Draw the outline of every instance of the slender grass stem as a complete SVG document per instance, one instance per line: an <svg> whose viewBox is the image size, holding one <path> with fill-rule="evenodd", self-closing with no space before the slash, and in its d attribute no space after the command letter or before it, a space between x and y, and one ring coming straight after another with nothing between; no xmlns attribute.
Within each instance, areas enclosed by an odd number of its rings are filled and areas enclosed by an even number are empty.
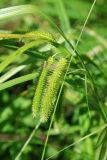
<svg viewBox="0 0 107 160"><path fill-rule="evenodd" d="M41 160L43 160L45 155L45 152L48 140L49 139L50 131L54 118L55 113L57 108L57 106L60 96L61 93L63 88L66 76L68 72L68 70L70 66L73 56L74 55L72 55L67 67L66 74L65 72L64 78L59 91L58 97L56 101L54 110L52 116L51 120L48 131L46 139L44 146L44 147Z"/></svg>
<svg viewBox="0 0 107 160"><path fill-rule="evenodd" d="M41 160L45 160L44 159L46 148L48 141L50 133L50 131L54 118L54 117L56 110L60 95L64 84L64 81L68 72L70 65L72 61L73 56L71 55L68 65L66 70L62 84L60 88L57 100L55 106L52 116L48 131L46 139L44 146L42 155ZM85 21L81 32L78 39L76 44L77 44L74 49L74 47L73 46L74 53L76 50L76 49L81 37L86 25L91 13L96 1L97 0L93 0L95 1L93 2L87 17ZM70 45L72 48L72 44L67 40L69 39L66 39L67 41ZM64 37L66 38L65 35Z"/></svg>
<svg viewBox="0 0 107 160"><path fill-rule="evenodd" d="M60 150L56 153L46 159L47 160L51 159L52 158L65 150L72 147L73 146L79 143L92 136L96 134L102 130L107 127L107 124L104 125L98 129L87 135L81 138L75 142L71 144L66 147L64 147L64 148Z"/></svg>
<svg viewBox="0 0 107 160"><path fill-rule="evenodd" d="M16 155L15 160L19 160L20 157L27 146L31 140L35 133L35 132L39 127L41 123L40 121L35 127L29 137L24 145L21 149L17 156Z"/></svg>
<svg viewBox="0 0 107 160"><path fill-rule="evenodd" d="M86 18L85 23L84 23L79 36L75 46L74 52L77 47L82 35L86 25L90 16L94 6L96 2L96 0L93 1L95 2L93 2L88 14Z"/></svg>
<svg viewBox="0 0 107 160"><path fill-rule="evenodd" d="M57 4L56 1L53 1L57 9L58 14L61 24L62 28L64 31L65 32L72 30L71 29L68 15L67 15L65 7L63 0L57 0Z"/></svg>

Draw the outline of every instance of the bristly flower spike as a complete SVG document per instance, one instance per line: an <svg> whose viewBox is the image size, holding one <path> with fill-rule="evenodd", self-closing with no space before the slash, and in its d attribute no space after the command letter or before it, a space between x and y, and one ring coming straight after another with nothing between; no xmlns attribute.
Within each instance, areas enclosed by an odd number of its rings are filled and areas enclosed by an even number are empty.
<svg viewBox="0 0 107 160"><path fill-rule="evenodd" d="M67 62L68 61L64 58L61 58L57 64L54 71L53 70L52 76L51 74L48 80L48 83L46 88L45 91L42 101L41 111L40 114L41 120L42 122L46 122L48 119L53 107L53 103L54 104L57 92L60 85L60 81L66 66Z"/></svg>
<svg viewBox="0 0 107 160"><path fill-rule="evenodd" d="M39 115L39 111L41 103L41 101L43 90L47 77L49 70L49 69L51 66L53 62L53 58L51 56L46 63L45 61L45 63L40 76L38 82L34 96L32 106L32 113L33 117L35 117Z"/></svg>

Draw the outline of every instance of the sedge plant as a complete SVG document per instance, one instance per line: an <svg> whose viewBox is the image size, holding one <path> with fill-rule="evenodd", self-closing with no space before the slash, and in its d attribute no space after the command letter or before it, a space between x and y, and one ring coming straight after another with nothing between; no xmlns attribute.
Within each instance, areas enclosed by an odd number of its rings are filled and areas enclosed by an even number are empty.
<svg viewBox="0 0 107 160"><path fill-rule="evenodd" d="M107 135L106 130L107 124L107 118L105 109L101 105L99 101L99 97L98 93L93 76L92 75L85 64L81 56L77 50L77 48L86 25L90 17L90 15L97 0L94 0L92 5L87 16L82 29L78 38L77 42L74 47L63 31L65 31L70 29L70 25L64 6L63 1L58 1L58 3L60 10L63 14L63 15L60 19L62 26L62 30L54 23L50 17L36 7L32 5L23 5L6 8L0 10L0 20L4 20L8 18L19 16L29 13L30 14L39 14L43 17L50 22L50 23L56 30L64 40L65 44L59 43L56 37L50 32L36 31L21 34L17 33L0 33L0 38L3 40L8 40L8 39L13 41L19 39L24 40L25 44L19 48L15 48L16 50L11 54L6 57L0 64L0 74L3 74L6 70L17 58L21 57L25 54L29 55L29 49L35 48L36 52L35 55L38 54L43 61L43 65L40 70L40 73L35 72L10 80L8 79L16 73L15 71L9 76L10 73L8 72L1 76L0 91L13 86L36 78L37 81L32 102L32 117L35 121L36 117L39 120L30 136L16 156L15 159L16 160L20 159L25 149L30 142L35 133L39 126L44 124L50 121L49 127L42 154L41 156L41 160L45 160L45 154L50 132L54 119L58 104L63 88L69 80L69 77L72 63L77 64L78 70L85 70L85 75L84 73L85 81L84 79L85 84L86 98L88 108L88 112L90 112L89 104L88 99L88 92L87 87L88 83L90 83L92 87L93 92L95 93L95 97L98 102L97 110L99 114L102 118L104 122L103 126L89 134L81 138L75 142L60 150L55 154L46 159L50 159L56 155L77 144L81 142L91 136L103 130L104 132L103 137L99 136L99 140L101 141L100 146L101 147L99 156L98 160L102 160L107 157L106 155L107 149L103 149L107 144L106 139ZM44 45L50 45L52 49L50 49L53 55L46 55L45 60L43 60L43 56L38 48ZM9 48L14 48L10 45L5 45L5 47ZM79 60L79 64L77 63L77 59ZM3 76L7 77L3 80ZM87 80L88 76L89 82ZM8 81L5 82L5 79Z"/></svg>

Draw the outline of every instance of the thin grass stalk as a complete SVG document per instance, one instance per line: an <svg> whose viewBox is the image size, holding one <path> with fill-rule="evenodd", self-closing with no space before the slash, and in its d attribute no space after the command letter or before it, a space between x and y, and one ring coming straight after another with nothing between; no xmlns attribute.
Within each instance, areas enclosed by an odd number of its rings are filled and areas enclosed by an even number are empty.
<svg viewBox="0 0 107 160"><path fill-rule="evenodd" d="M100 128L89 134L81 138L75 142L67 146L60 150L56 153L46 159L47 160L51 159L52 158L65 150L72 147L77 144L92 136L98 133L103 130L103 129L107 127L107 124L104 125L100 127Z"/></svg>
<svg viewBox="0 0 107 160"><path fill-rule="evenodd" d="M72 61L72 56L71 56L66 70L62 84L60 89L59 92L57 100L55 106L52 116L48 131L46 139L44 146L42 155L41 160L45 160L44 159L46 148L48 141L50 133L50 131L54 118L54 117L56 110L60 95L64 84L64 81L68 72L70 65ZM88 17L88 20L86 17L86 19L84 23L83 28L79 36L79 40L77 40L77 44L75 48L73 46L73 50L76 51L76 48L81 37L86 25L89 18L93 8L95 4L96 0L94 0L91 7L87 17ZM72 44L67 40L71 46L72 48Z"/></svg>
<svg viewBox="0 0 107 160"><path fill-rule="evenodd" d="M19 160L20 157L27 146L31 140L35 133L35 132L39 127L41 123L40 121L35 127L29 137L26 142L23 146L18 154L15 158L14 160Z"/></svg>

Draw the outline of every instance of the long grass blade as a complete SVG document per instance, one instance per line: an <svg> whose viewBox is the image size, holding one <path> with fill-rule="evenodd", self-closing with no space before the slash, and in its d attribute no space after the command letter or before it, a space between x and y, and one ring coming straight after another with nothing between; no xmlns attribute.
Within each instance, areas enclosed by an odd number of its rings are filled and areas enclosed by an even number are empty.
<svg viewBox="0 0 107 160"><path fill-rule="evenodd" d="M32 73L27 75L26 75L13 79L6 82L0 84L0 91L8 88L21 83L34 79L38 76L38 73Z"/></svg>
<svg viewBox="0 0 107 160"><path fill-rule="evenodd" d="M61 27L66 34L67 30L69 32L71 29L69 19L66 12L63 0L56 0L58 1L54 0L53 1L56 7L58 14L61 24Z"/></svg>
<svg viewBox="0 0 107 160"><path fill-rule="evenodd" d="M40 44L44 42L40 40L41 41L33 41L28 44L26 44L20 48L12 54L7 57L4 61L0 63L0 72L1 72L11 63L20 55L30 48Z"/></svg>
<svg viewBox="0 0 107 160"><path fill-rule="evenodd" d="M2 76L0 78L0 83L2 83L9 79L10 78L14 75L18 73L19 71L23 70L26 66L27 65L23 65L13 68L6 73Z"/></svg>
<svg viewBox="0 0 107 160"><path fill-rule="evenodd" d="M51 159L52 158L65 150L72 147L77 144L92 136L96 134L102 130L107 127L107 124L105 124L105 125L101 127L95 131L81 138L75 142L71 144L66 147L64 147L64 148L60 150L56 153L46 159L47 160Z"/></svg>

